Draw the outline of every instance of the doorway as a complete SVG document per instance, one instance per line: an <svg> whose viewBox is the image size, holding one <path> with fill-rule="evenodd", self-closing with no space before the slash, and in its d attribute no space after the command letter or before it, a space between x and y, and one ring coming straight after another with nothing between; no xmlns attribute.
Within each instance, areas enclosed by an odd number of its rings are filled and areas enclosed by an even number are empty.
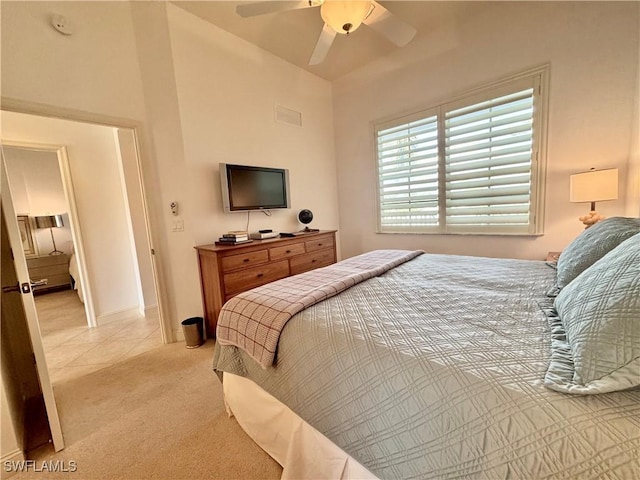
<svg viewBox="0 0 640 480"><path fill-rule="evenodd" d="M63 180L63 171L67 168L66 149L22 143L3 142L3 151L12 198L15 206L31 280L35 282L33 294L44 293L72 288L77 292L80 303L84 304L87 325L92 326L96 324L91 291L84 271L79 268L78 256L84 257L84 247L78 242L82 242L78 227L77 210L74 200L73 187L69 178Z"/></svg>
<svg viewBox="0 0 640 480"><path fill-rule="evenodd" d="M92 367L107 364L125 356L124 346L130 346L129 353L140 352L140 347L149 346L151 339L159 345L164 337L162 330L163 323L157 304L156 284L150 251L145 207L140 178L131 174L139 172L135 133L132 129L105 126L3 111L3 148L36 151L57 155L64 193L68 202L66 216L71 232L66 238L63 231L54 233L63 240L56 245L69 260L76 259L78 279L72 277L75 290L64 289L36 297L36 306L42 311L41 322L54 322L71 318L84 308L86 326L76 321L62 322L65 332L53 332L57 337L47 340L48 329L41 325L46 347L76 346L58 349L64 353L58 360L49 363L52 369L63 367L68 359L77 372L90 371ZM34 239L35 255L47 258L48 246L46 232L36 232ZM26 194L27 199L33 200L20 212L34 215L61 213L45 206L34 206L33 195ZM61 305L73 301L77 304L63 315ZM93 350L92 360L83 361L81 356ZM30 142L64 145L68 148L46 145L35 145ZM49 313L57 314L57 319L46 318ZM119 273L115 267L119 264L123 267ZM141 325L140 319L152 320ZM111 344L105 341L113 336ZM84 301L84 307L76 308Z"/></svg>

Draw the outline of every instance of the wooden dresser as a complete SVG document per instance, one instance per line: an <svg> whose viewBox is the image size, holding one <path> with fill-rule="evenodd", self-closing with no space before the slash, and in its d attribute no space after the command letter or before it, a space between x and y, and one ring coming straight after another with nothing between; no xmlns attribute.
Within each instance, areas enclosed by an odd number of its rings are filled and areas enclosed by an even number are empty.
<svg viewBox="0 0 640 480"><path fill-rule="evenodd" d="M27 258L27 265L31 282L37 282L46 278L47 284L33 287L34 293L42 292L55 289L61 289L70 288L71 280L69 272L69 256L65 254L58 255L43 255L35 257Z"/></svg>
<svg viewBox="0 0 640 480"><path fill-rule="evenodd" d="M296 236L261 240L255 240L249 243L234 246L218 245L197 246L199 269L206 328L208 338L214 338L219 313L223 304L232 297L242 292L279 279L332 264L336 262L336 250L335 231L319 231Z"/></svg>

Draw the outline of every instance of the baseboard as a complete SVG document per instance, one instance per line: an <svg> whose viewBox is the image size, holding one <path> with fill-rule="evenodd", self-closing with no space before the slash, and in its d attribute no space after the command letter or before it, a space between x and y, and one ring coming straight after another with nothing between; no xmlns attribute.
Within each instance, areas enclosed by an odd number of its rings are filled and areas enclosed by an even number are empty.
<svg viewBox="0 0 640 480"><path fill-rule="evenodd" d="M132 319L141 318L140 309L137 307L132 307L134 308L125 309L104 314L97 316L97 321L98 325L120 320Z"/></svg>
<svg viewBox="0 0 640 480"><path fill-rule="evenodd" d="M0 458L0 463L2 466L2 478L8 478L14 475L19 469L11 469L8 472L5 467L6 464L12 465L16 463L23 462L25 461L25 456L23 451L19 449L16 449L7 453Z"/></svg>
<svg viewBox="0 0 640 480"><path fill-rule="evenodd" d="M178 330L174 330L174 343L177 342L185 342L185 339L184 332L182 328ZM203 340L206 342L208 339L205 333L205 337Z"/></svg>
<svg viewBox="0 0 640 480"><path fill-rule="evenodd" d="M145 317L143 318L158 317L158 305L152 305L143 308L135 307L112 312L98 316L97 319L99 325L113 321L138 318Z"/></svg>
<svg viewBox="0 0 640 480"><path fill-rule="evenodd" d="M184 332L183 331L181 327L180 329L176 330L174 330L174 337L176 342L184 342L185 340Z"/></svg>

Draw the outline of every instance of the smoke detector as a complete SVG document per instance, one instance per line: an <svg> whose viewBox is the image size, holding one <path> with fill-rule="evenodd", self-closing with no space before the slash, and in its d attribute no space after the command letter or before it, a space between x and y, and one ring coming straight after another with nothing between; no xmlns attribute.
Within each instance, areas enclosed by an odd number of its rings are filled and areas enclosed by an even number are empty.
<svg viewBox="0 0 640 480"><path fill-rule="evenodd" d="M51 24L53 28L62 34L66 35L70 35L73 33L72 29L67 20L64 16L55 14L51 18Z"/></svg>

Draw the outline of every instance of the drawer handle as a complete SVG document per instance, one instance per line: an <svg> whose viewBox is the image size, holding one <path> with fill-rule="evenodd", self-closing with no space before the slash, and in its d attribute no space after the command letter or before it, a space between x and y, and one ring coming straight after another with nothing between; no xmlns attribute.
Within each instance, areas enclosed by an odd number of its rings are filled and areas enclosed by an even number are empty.
<svg viewBox="0 0 640 480"><path fill-rule="evenodd" d="M322 243L318 243L319 248L320 247L324 245Z"/></svg>
<svg viewBox="0 0 640 480"><path fill-rule="evenodd" d="M257 278L260 278L264 276L264 273L258 273L257 276Z"/></svg>
<svg viewBox="0 0 640 480"><path fill-rule="evenodd" d="M316 261L316 259L314 259L310 262L313 263L317 262Z"/></svg>
<svg viewBox="0 0 640 480"><path fill-rule="evenodd" d="M286 253L288 254L291 253L291 250L286 250L285 254Z"/></svg>
<svg viewBox="0 0 640 480"><path fill-rule="evenodd" d="M242 262L246 262L245 263L250 261L250 259L249 258L246 258L242 260L244 261Z"/></svg>

